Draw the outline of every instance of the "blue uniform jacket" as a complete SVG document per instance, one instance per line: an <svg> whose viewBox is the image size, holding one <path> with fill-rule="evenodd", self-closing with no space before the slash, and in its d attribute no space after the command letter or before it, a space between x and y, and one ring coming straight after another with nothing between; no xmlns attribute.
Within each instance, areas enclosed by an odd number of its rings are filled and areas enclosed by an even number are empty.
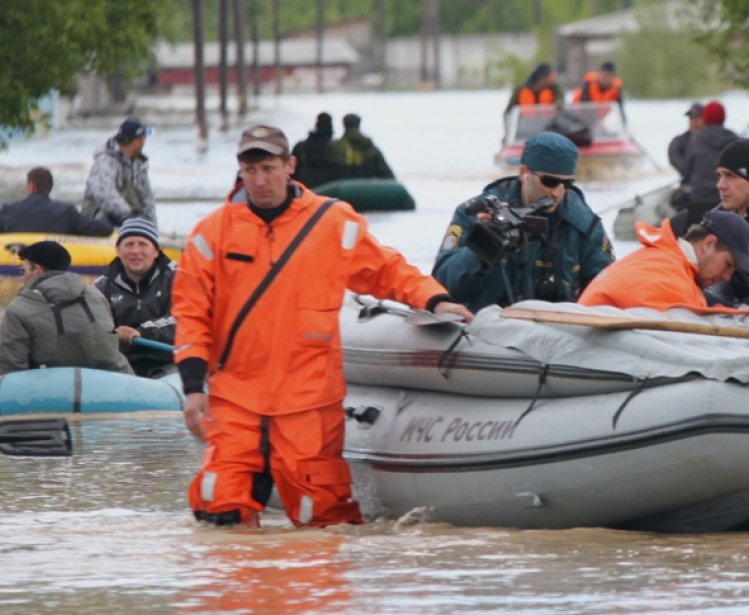
<svg viewBox="0 0 749 615"><path fill-rule="evenodd" d="M599 218L588 206L581 191L574 186L566 192L564 200L550 216L547 233L530 235L526 246L506 253L498 264L490 265L480 260L466 245L466 238L472 225L476 223L476 216L466 213L465 208L475 200L471 199L457 206L438 253L432 275L447 288L454 301L466 304L474 313L487 305L496 304L503 306L526 299L535 298L553 301L575 301L578 295L597 274L614 260L611 245ZM517 176L498 180L484 188L484 194L493 194L514 207L520 204L520 183Z"/></svg>

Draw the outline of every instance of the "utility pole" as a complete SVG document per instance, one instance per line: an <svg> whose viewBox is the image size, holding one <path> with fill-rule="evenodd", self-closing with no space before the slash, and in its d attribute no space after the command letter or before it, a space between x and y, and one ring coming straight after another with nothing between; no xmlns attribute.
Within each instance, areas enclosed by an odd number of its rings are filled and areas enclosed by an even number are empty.
<svg viewBox="0 0 749 615"><path fill-rule="evenodd" d="M234 0L235 36L235 40L237 56L236 61L237 94L238 104L238 115L241 117L247 113L247 92L245 59L244 23L245 19L244 0Z"/></svg>
<svg viewBox="0 0 749 615"><path fill-rule="evenodd" d="M386 11L385 0L375 0L377 43L375 53L375 61L377 69L381 77L381 87L386 90L388 78L387 74L386 55Z"/></svg>
<svg viewBox="0 0 749 615"><path fill-rule="evenodd" d="M258 10L258 0L250 0L251 26L251 31L253 54L252 66L253 84L253 93L256 106L260 95L261 83L260 64Z"/></svg>
<svg viewBox="0 0 749 615"><path fill-rule="evenodd" d="M281 39L280 16L280 0L272 0L272 23L274 47L274 65L275 93L278 97L282 92L282 88L283 76L281 62Z"/></svg>
<svg viewBox="0 0 749 615"><path fill-rule="evenodd" d="M219 108L221 119L220 130L225 133L228 129L228 112L227 107L228 85L227 45L228 43L228 0L220 0L219 9L219 45L220 49L219 68L219 81L220 99Z"/></svg>
<svg viewBox="0 0 749 615"><path fill-rule="evenodd" d="M202 0L192 0L193 20L194 55L194 69L196 104L196 120L198 131L198 142L197 147L199 151L203 151L207 150L208 134L205 112L205 74L203 50L203 13Z"/></svg>
<svg viewBox="0 0 749 615"><path fill-rule="evenodd" d="M317 0L316 38L316 55L317 77L317 92L322 94L324 90L323 75L323 48L325 21L324 15L325 9L325 5L324 0Z"/></svg>

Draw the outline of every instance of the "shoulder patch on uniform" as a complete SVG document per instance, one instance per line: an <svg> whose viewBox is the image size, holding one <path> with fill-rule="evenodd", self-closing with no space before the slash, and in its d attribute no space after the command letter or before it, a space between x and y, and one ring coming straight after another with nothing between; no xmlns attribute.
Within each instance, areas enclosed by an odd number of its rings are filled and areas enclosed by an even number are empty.
<svg viewBox="0 0 749 615"><path fill-rule="evenodd" d="M613 260L614 260L613 246L607 235L604 233L602 244L602 251L607 255Z"/></svg>
<svg viewBox="0 0 749 615"><path fill-rule="evenodd" d="M463 233L463 228L457 224L453 224L449 226L442 243L442 249L453 249L458 247Z"/></svg>

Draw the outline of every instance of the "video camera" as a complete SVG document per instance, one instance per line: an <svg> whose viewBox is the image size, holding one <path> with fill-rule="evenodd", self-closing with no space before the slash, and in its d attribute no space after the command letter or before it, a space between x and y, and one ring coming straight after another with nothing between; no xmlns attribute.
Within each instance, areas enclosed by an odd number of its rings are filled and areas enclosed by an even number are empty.
<svg viewBox="0 0 749 615"><path fill-rule="evenodd" d="M513 251L522 246L528 233L533 234L545 233L548 229L548 217L537 214L553 205L553 200L547 196L536 201L529 206L514 208L503 202L495 195L487 194L478 197L465 207L466 213L473 215L484 212L491 214L491 219L485 222L478 222L472 226L466 238L466 246L476 254L480 260L490 265L498 263L507 251Z"/></svg>

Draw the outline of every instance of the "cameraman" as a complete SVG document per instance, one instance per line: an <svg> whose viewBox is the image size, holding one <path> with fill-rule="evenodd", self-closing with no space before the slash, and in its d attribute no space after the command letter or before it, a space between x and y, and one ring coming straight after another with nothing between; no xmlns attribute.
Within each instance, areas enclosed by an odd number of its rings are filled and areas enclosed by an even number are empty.
<svg viewBox="0 0 749 615"><path fill-rule="evenodd" d="M504 306L526 299L574 302L585 287L597 274L614 260L611 245L600 221L587 204L581 191L573 185L578 150L570 140L558 133L542 132L527 140L521 159L518 176L500 179L485 187L482 194L459 205L456 209L436 259L432 275L446 287L456 302L463 303L473 312L493 303ZM512 221L525 217L545 221L546 230L519 231ZM476 236L497 238L494 254L487 254L486 246L492 241L483 241L480 251L468 239ZM491 208L498 200L512 208L510 217L499 215ZM545 196L550 204L537 211L533 209ZM488 225L483 229L472 229L476 224Z"/></svg>

